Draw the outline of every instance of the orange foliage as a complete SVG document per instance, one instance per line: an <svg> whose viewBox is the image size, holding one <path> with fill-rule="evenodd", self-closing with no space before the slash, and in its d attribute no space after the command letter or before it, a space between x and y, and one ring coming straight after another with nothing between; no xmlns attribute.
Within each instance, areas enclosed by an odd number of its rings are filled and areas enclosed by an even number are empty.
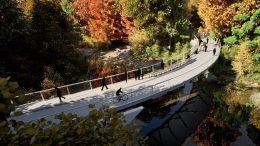
<svg viewBox="0 0 260 146"><path fill-rule="evenodd" d="M111 41L116 40L123 40L128 37L128 35L130 32L132 20L126 17L116 10L115 2L112 0L75 0L73 4L75 8L81 19L81 24L83 24L84 25L86 30L90 32L91 37L96 39L97 40L102 43L109 44Z"/></svg>
<svg viewBox="0 0 260 146"><path fill-rule="evenodd" d="M24 9L26 4L26 0L16 0L17 2L18 7L22 9L23 11Z"/></svg>
<svg viewBox="0 0 260 146"><path fill-rule="evenodd" d="M204 22L204 27L202 31L207 31L205 32L213 31L220 35L222 35L230 31L231 28L239 23L239 22L234 21L233 17L238 14L247 13L253 13L258 7L259 9L259 3L254 0L226 0L201 0L199 4L199 9L198 13L201 18ZM242 5L240 7L236 6L236 2L237 4L238 2Z"/></svg>

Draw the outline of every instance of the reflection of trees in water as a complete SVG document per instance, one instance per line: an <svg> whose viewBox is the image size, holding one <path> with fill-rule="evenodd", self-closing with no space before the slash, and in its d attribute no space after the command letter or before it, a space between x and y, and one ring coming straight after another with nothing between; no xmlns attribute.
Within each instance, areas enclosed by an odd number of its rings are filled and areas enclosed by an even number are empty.
<svg viewBox="0 0 260 146"><path fill-rule="evenodd" d="M166 102L170 100L178 98L179 90L175 90L168 93L168 94L153 100L154 101L149 101L142 104L142 106L144 106L145 107L141 114L138 115L137 118L138 119L144 122L148 122L149 121L154 117L163 117L167 115L171 110L171 106L174 106L177 103L174 103L170 106L164 107L163 106Z"/></svg>
<svg viewBox="0 0 260 146"><path fill-rule="evenodd" d="M189 121L185 121L185 119L183 117L185 113L195 113L193 114L201 113L201 116L202 114L208 111L203 111L192 109L187 106L194 104L195 104L200 101L207 107L209 107L209 105L207 101L201 96L196 96L198 97L195 97L186 101L182 107L171 116L170 115L169 120L165 121L161 126L156 129L152 131L148 134L149 138L148 142L152 145L168 145L169 141L172 144L177 145L181 145L183 141L187 136L191 134L192 130L192 128L190 128L195 126L189 126L188 122L191 122ZM175 127L174 129L174 124L173 126L174 121L175 123L180 122L183 127L185 127L186 128L181 130L183 131L180 133L176 133L177 128L181 128L179 127ZM165 141L165 134L167 134L167 141ZM186 136L179 136L179 134L182 135L184 134ZM191 121L194 123L196 122ZM201 93L204 94L206 93Z"/></svg>

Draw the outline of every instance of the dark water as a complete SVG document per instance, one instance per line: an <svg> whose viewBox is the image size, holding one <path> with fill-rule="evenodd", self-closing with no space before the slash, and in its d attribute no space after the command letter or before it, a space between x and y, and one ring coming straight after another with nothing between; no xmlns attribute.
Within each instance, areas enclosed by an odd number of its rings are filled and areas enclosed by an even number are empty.
<svg viewBox="0 0 260 146"><path fill-rule="evenodd" d="M176 146L181 145L188 136L195 132L197 126L205 117L208 112L209 106L210 108L211 98L201 88L194 87L192 82L186 82L184 88L177 90L171 92L164 96L148 102L143 104L144 108L143 110L136 118L133 122L139 126L141 130L141 135L149 137L148 144L152 146ZM192 98L186 95L193 95Z"/></svg>

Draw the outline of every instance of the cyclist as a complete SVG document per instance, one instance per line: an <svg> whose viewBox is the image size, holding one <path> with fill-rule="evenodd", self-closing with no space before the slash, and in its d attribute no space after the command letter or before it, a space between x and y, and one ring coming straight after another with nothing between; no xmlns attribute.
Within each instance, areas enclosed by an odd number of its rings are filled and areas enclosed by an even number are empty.
<svg viewBox="0 0 260 146"><path fill-rule="evenodd" d="M120 90L123 89L121 87L116 91L116 95L118 99L121 98L121 94L124 93Z"/></svg>

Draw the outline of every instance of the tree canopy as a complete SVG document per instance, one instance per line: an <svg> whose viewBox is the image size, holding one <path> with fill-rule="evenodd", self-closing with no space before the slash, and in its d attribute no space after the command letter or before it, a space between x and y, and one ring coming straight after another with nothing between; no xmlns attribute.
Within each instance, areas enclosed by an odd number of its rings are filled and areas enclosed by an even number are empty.
<svg viewBox="0 0 260 146"><path fill-rule="evenodd" d="M199 5L199 9L198 13L204 22L204 28L203 26L204 31L210 32L211 31L215 32L218 36L229 34L230 31L232 27L240 23L233 19L234 16L238 14L242 14L246 13L251 14L258 8L259 8L259 1L255 0L241 0L243 1L237 0L231 0L233 1L225 0L220 1L212 0L201 0Z"/></svg>
<svg viewBox="0 0 260 146"><path fill-rule="evenodd" d="M17 98L16 96L19 95L18 84L15 82L10 82L8 78L0 78L0 143L3 145L95 145L99 146L108 145L127 145L131 146L138 145L144 145L144 139L138 135L138 130L129 127L125 124L124 115L117 113L116 109L111 109L107 107L103 107L99 109L95 109L95 105L89 105L89 107L93 109L87 117L81 116L74 114L67 114L61 113L56 116L56 119L60 122L56 123L43 119L37 120L39 121L27 122L17 121L8 119L10 114L14 109Z"/></svg>

